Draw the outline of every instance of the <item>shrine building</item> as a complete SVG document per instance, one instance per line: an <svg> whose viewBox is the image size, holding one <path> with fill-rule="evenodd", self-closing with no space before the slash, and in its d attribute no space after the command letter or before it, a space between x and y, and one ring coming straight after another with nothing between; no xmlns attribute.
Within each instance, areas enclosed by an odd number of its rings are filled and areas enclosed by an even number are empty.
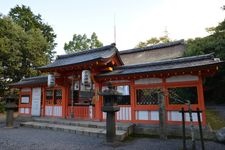
<svg viewBox="0 0 225 150"><path fill-rule="evenodd" d="M121 110L116 113L116 120L119 122L125 122L149 124L159 124L159 101L163 100L166 112L166 120L168 124L181 124L182 118L180 111L182 107L188 110L187 102L189 101L193 110L199 109L202 110L201 116L202 124L206 126L205 106L203 86L203 82L207 76L212 76L217 72L222 61L218 58L214 58L213 54L209 54L189 57L182 57L185 50L184 40L150 46L143 48L137 48L128 50L118 51L114 43L110 45L75 53L57 56L55 61L45 66L38 68L45 75L23 79L16 83L9 85L13 88L18 88L20 91L18 112L22 115L33 116L66 118L82 120L104 121L106 117L105 113L101 111L103 104L103 97L97 94L107 88L107 83L110 81L118 92L122 94L118 99L118 104ZM193 120L197 123L197 114L193 113ZM188 113L186 114L186 121L190 121Z"/></svg>

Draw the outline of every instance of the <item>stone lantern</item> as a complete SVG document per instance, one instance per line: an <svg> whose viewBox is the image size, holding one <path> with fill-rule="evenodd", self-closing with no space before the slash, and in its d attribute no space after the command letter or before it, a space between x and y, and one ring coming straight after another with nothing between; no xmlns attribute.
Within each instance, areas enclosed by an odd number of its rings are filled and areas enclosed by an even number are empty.
<svg viewBox="0 0 225 150"><path fill-rule="evenodd" d="M120 109L118 105L117 104L117 100L119 95L122 95L114 89L111 83L108 84L108 89L98 94L103 96L103 104L102 111L105 112L106 112L106 138L107 142L114 142L116 134L115 119L115 112L119 111Z"/></svg>
<svg viewBox="0 0 225 150"><path fill-rule="evenodd" d="M18 108L15 102L17 98L15 98L17 97L13 95L11 96L6 97L6 103L5 107L6 111L6 127L13 127L14 118L13 114L14 116L14 111Z"/></svg>

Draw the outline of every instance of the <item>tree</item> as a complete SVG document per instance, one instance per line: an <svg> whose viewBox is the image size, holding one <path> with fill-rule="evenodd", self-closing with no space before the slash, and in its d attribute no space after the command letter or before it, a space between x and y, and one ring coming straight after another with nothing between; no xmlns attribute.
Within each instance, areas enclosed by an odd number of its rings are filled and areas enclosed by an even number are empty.
<svg viewBox="0 0 225 150"><path fill-rule="evenodd" d="M19 45L18 40L19 42L19 36L22 36L22 28L15 24L8 18L0 18L0 87L1 91L0 92L3 93L5 89L8 82L12 81L12 79L8 77L14 76L13 75L15 74L14 69L15 71L19 70L19 63L18 63L20 60L19 55L21 55L19 51Z"/></svg>
<svg viewBox="0 0 225 150"><path fill-rule="evenodd" d="M48 46L48 43L42 33L39 29L30 29L29 31L25 31L22 27L15 23L14 23L12 19L8 17L1 16L0 19L0 90L1 88L0 94L0 98L4 92L7 88L8 83L19 81L23 78L37 75L37 71L34 69L38 66L46 65L46 61L48 58L47 50Z"/></svg>
<svg viewBox="0 0 225 150"><path fill-rule="evenodd" d="M99 41L97 36L95 32L93 32L91 36L90 43L90 49L97 48L103 46L102 42Z"/></svg>
<svg viewBox="0 0 225 150"><path fill-rule="evenodd" d="M162 43L166 43L171 42L171 41L167 35L163 36L158 38L157 37L153 37L149 39L144 42L139 42L137 46L135 47L140 48L148 46L157 44Z"/></svg>
<svg viewBox="0 0 225 150"><path fill-rule="evenodd" d="M190 56L203 54L214 53L216 57L220 58L225 61L225 20L222 21L222 22L218 24L218 26L207 29L211 35L201 38L190 39L186 41L186 47L185 56ZM213 77L209 78L206 80L204 85L206 90L205 93L205 99L208 101L216 102L218 103L223 102L224 104L225 98L225 66L223 65L219 71L220 72Z"/></svg>
<svg viewBox="0 0 225 150"><path fill-rule="evenodd" d="M30 31L31 30L40 30L44 37L48 43L47 50L45 51L48 56L49 56L47 64L48 63L54 58L54 54L56 53L53 49L55 48L56 44L54 41L55 41L56 35L54 32L53 28L49 25L43 22L40 14L36 15L31 11L30 7L27 7L23 5L20 7L18 4L16 7L11 9L8 15L12 18L12 20L22 27L25 31L26 32Z"/></svg>
<svg viewBox="0 0 225 150"><path fill-rule="evenodd" d="M70 42L64 44L64 49L66 53L70 53L82 51L90 49L97 48L103 46L102 42L99 41L97 36L95 32L93 32L90 39L89 38L88 39L86 34L81 35L79 34L74 34L73 37L72 41L68 41Z"/></svg>

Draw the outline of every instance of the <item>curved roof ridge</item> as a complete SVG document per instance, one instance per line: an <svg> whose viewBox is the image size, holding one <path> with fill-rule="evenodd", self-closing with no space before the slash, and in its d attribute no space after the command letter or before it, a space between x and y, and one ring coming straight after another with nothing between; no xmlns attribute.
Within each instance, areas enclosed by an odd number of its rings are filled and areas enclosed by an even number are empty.
<svg viewBox="0 0 225 150"><path fill-rule="evenodd" d="M117 45L114 43L112 43L112 44L97 48L85 50L84 51L76 52L70 54L58 55L56 59L60 59L67 58L80 55L84 54L91 53L95 52L100 51L111 48L113 48Z"/></svg>
<svg viewBox="0 0 225 150"><path fill-rule="evenodd" d="M93 49L84 51L71 54L64 55L58 56L58 58L53 62L49 64L38 68L38 69L42 70L50 68L54 68L61 67L65 66L78 64L81 63L85 63L89 61L95 61L97 60L110 58L112 56L116 53L118 53L118 49L115 47L115 43L112 43L112 44L98 48ZM123 64L122 61L121 59L121 64ZM119 58L119 55L118 56Z"/></svg>
<svg viewBox="0 0 225 150"><path fill-rule="evenodd" d="M122 54L126 54L138 52L149 50L153 50L156 49L169 47L177 45L184 44L184 39L180 39L182 40L172 41L174 42L162 43L153 45L141 48L136 48L125 50L119 51L121 55Z"/></svg>

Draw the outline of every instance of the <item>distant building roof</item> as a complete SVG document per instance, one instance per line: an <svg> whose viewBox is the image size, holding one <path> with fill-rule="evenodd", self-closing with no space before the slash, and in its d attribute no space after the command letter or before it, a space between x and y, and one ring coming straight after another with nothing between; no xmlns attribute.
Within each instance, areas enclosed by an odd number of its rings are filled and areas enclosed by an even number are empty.
<svg viewBox="0 0 225 150"><path fill-rule="evenodd" d="M9 85L9 86L18 87L24 86L37 85L47 85L48 76L46 75L42 75L44 76L39 76L27 78L23 79L18 82L10 84Z"/></svg>
<svg viewBox="0 0 225 150"><path fill-rule="evenodd" d="M128 54L133 53L146 51L158 49L170 47L178 45L184 44L184 40L183 39L181 40L171 42L158 44L145 47L141 48L136 48L125 50L119 51L119 52L121 55L126 54Z"/></svg>
<svg viewBox="0 0 225 150"><path fill-rule="evenodd" d="M39 67L40 70L51 68L55 68L65 66L79 64L97 60L109 58L115 55L116 53L119 57L119 54L117 48L116 49L114 42L113 44L106 46L89 50L87 50L80 52L64 55L57 56L56 60L52 63L45 66ZM119 59L121 62L121 64L123 64L121 59L119 58Z"/></svg>
<svg viewBox="0 0 225 150"><path fill-rule="evenodd" d="M148 73L161 72L170 70L183 69L199 67L205 66L222 63L223 62L218 59L214 59L214 58L213 54L205 54L207 55L203 55L188 57L184 57L175 59L160 61L149 63L138 64L130 65L126 65L117 67L111 72L106 73L98 75L98 77L102 77L118 75L125 75L143 73Z"/></svg>

